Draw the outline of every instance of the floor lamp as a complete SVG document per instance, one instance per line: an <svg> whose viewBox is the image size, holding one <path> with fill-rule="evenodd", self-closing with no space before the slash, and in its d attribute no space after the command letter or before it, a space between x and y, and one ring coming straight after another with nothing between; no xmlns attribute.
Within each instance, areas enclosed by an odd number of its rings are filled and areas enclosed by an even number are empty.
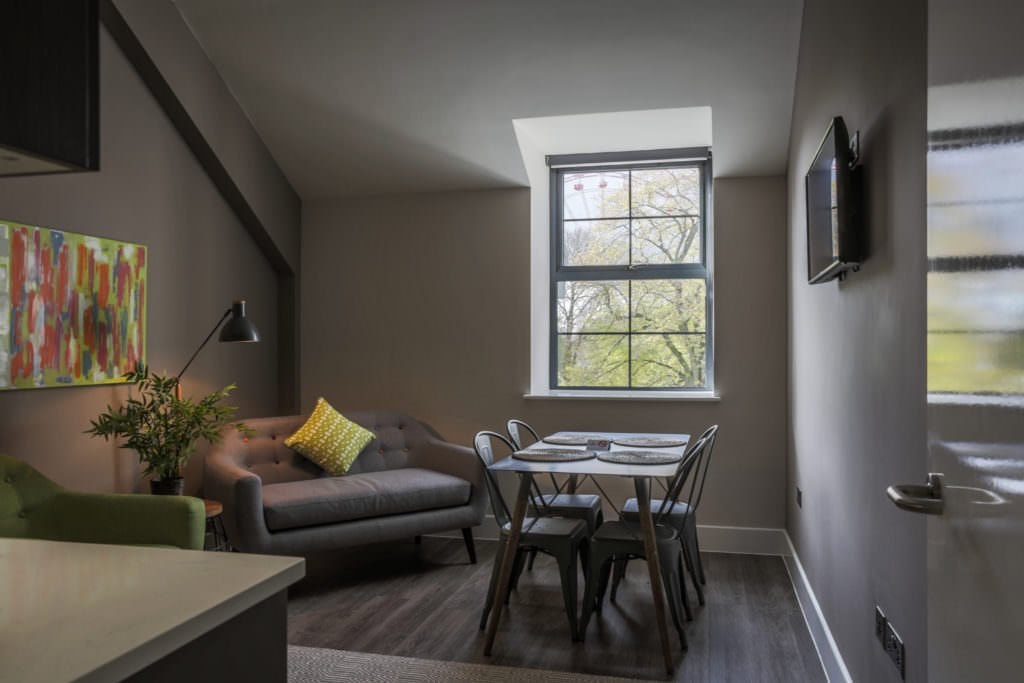
<svg viewBox="0 0 1024 683"><path fill-rule="evenodd" d="M182 396L180 380L192 363L216 332L220 329L219 342L237 342L252 343L260 341L260 335L256 327L246 316L246 304L244 300L234 301L230 308L226 310L211 331L192 355L182 369L176 376L176 397L180 400Z"/></svg>

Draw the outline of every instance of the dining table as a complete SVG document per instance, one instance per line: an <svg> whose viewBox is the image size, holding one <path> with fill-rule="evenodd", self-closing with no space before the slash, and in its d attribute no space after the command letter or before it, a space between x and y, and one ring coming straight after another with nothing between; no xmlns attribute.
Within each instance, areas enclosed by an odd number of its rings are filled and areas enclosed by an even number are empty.
<svg viewBox="0 0 1024 683"><path fill-rule="evenodd" d="M667 673L671 675L673 666L666 615L665 593L658 559L654 520L651 509L651 482L655 479L668 479L675 476L690 438L687 434L609 432L559 432L545 437L524 449L491 465L489 469L494 472L515 472L519 480L507 543L509 548L518 548L529 501L535 486L534 474L567 475L570 479L590 477L632 478L638 505L642 536L649 574L656 622ZM503 556L486 637L484 654L490 657L512 575L515 552L506 552ZM583 451L577 455L566 454L565 458L578 457L582 459L537 460L545 456L542 452L556 449ZM609 462L598 457L599 453L618 453L636 462ZM647 459L641 455L627 456L624 450L651 454ZM616 509L614 501L607 501Z"/></svg>

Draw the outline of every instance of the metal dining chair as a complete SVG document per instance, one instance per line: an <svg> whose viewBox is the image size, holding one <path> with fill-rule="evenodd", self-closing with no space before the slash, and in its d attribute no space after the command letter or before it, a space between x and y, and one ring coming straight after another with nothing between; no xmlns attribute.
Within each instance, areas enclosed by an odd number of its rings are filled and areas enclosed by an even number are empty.
<svg viewBox="0 0 1024 683"><path fill-rule="evenodd" d="M690 498L690 513L687 519L689 526L684 531L684 538L688 539L694 562L698 571L700 585L706 585L705 574L701 557L697 529L696 513L702 499L705 483L718 433L718 425L712 425L703 433L711 438L702 459L699 471L700 482L698 486L696 496ZM699 597L704 598L701 592Z"/></svg>
<svg viewBox="0 0 1024 683"><path fill-rule="evenodd" d="M688 481L695 478L697 466L709 442L708 438L698 438L685 453L675 474L669 484L665 498L650 503L654 523L659 564L671 616L684 650L688 647L683 622L683 614L692 619L686 595L685 574L683 567L683 549L677 529L669 521L668 516ZM593 611L600 613L613 565L631 559L646 559L642 530L638 518L634 521L613 521L604 523L591 538L589 563L583 609L579 631L582 640Z"/></svg>
<svg viewBox="0 0 1024 683"><path fill-rule="evenodd" d="M523 438L521 430L525 430L531 437L531 444L540 441L541 439L537 432L527 422L514 418L507 421L506 428L509 438L517 449L522 449L528 445Z"/></svg>
<svg viewBox="0 0 1024 683"><path fill-rule="evenodd" d="M516 576L521 569L523 554L538 550L554 557L558 563L565 610L568 618L572 640L578 640L577 598L578 572L577 557L582 562L585 574L587 569L589 535L584 521L562 517L529 516L524 519L518 548L507 548L511 527L511 515L493 473L488 469L494 462L494 441L502 443L511 453L519 449L501 434L489 431L481 431L474 437L474 449L484 468L485 482L500 535L498 549L493 565L488 591L480 623L480 629L485 630L497 588L498 576L505 552L516 552L516 567L510 587L514 585ZM507 602L510 596L507 592L504 598Z"/></svg>
<svg viewBox="0 0 1024 683"><path fill-rule="evenodd" d="M587 523L588 534L593 534L604 520L601 497L597 495L575 493L574 481L569 483L570 492L563 493L554 475L550 475L552 485L557 493L545 494L537 487L531 500L528 514L539 516L556 516L583 520ZM509 438L517 451L531 444L541 440L537 432L527 423L518 419L509 419L506 428ZM536 552L530 552L527 568L532 570ZM533 439L528 443L524 442L524 430Z"/></svg>
<svg viewBox="0 0 1024 683"><path fill-rule="evenodd" d="M704 606L705 600L702 587L706 582L701 559L697 533L696 512L702 497L705 482L718 432L718 425L712 425L698 437L698 441L706 440L700 460L696 464L696 472L690 484L689 494L684 500L675 502L667 512L667 521L678 533L687 569L693 581L699 604ZM638 503L636 498L629 498L624 505L621 514L622 519L634 522L638 521ZM620 561L615 567L612 582L612 597L616 593L618 585L625 573L626 561ZM652 510L662 505L662 499L651 500Z"/></svg>

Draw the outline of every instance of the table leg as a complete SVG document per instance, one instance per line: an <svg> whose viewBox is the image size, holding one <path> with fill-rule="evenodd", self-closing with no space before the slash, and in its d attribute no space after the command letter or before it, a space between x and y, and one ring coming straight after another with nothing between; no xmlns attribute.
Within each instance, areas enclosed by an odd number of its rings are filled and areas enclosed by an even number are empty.
<svg viewBox="0 0 1024 683"><path fill-rule="evenodd" d="M493 644L504 603L504 596L508 593L516 550L519 545L528 499L532 484L532 475L528 473L519 473L520 481L518 491L511 522L511 526L504 555L500 569L489 622L484 652L485 657L491 655Z"/></svg>
<svg viewBox="0 0 1024 683"><path fill-rule="evenodd" d="M635 477L634 482L639 511L639 516L643 533L643 539L657 622L667 673L671 675L673 671L673 664L667 625L666 621L665 598L659 561L657 551L657 543L650 503L650 493L647 486L648 480L641 477Z"/></svg>

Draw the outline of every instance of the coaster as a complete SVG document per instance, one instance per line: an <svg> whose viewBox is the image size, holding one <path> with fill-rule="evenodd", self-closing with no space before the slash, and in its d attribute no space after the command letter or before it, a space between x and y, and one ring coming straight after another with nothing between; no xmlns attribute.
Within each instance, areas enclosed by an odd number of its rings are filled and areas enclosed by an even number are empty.
<svg viewBox="0 0 1024 683"><path fill-rule="evenodd" d="M688 442L684 440L662 437L649 437L638 436L634 437L626 437L613 439L615 444L628 447L641 448L666 448L686 446Z"/></svg>
<svg viewBox="0 0 1024 683"><path fill-rule="evenodd" d="M590 459L594 457L594 453L586 450L545 448L531 448L512 453L512 457L519 460L539 462L566 462L584 460Z"/></svg>
<svg viewBox="0 0 1024 683"><path fill-rule="evenodd" d="M602 439L600 435L582 433L560 432L542 439L546 443L555 445L572 446L586 446L589 440L593 440Z"/></svg>
<svg viewBox="0 0 1024 683"><path fill-rule="evenodd" d="M596 456L599 460L610 463L634 465L659 465L675 463L682 460L682 455L654 451L634 450L621 450L604 453L600 453Z"/></svg>

